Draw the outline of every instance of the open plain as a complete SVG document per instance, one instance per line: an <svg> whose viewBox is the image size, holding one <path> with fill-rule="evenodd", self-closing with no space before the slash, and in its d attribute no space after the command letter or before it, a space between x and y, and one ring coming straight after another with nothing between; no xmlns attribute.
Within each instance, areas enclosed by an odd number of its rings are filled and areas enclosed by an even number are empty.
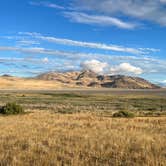
<svg viewBox="0 0 166 166"><path fill-rule="evenodd" d="M96 90L77 90L39 91L30 91L22 90L18 91L12 90L2 90L0 94L0 106L8 102L15 102L21 105L25 108L26 113L21 115L0 116L0 165L4 166L9 165L38 165L70 165L74 166L83 165L102 165L129 166L133 165L150 166L165 166L166 162L166 93L165 89L155 90L110 90L106 89ZM112 114L120 110L127 110L134 113L137 116L134 118L113 118Z"/></svg>

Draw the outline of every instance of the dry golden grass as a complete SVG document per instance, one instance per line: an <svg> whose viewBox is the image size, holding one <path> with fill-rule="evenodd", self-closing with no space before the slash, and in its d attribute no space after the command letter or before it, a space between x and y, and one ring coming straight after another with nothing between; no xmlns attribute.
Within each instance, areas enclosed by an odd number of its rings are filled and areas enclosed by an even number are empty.
<svg viewBox="0 0 166 166"><path fill-rule="evenodd" d="M37 80L31 79L27 79L12 77L8 77L10 78L0 78L0 89L9 89L7 90L12 89L12 90L15 89L19 89L23 90L21 89L28 90L38 90L43 89L41 90L54 89L61 88L62 86L62 84L52 81Z"/></svg>
<svg viewBox="0 0 166 166"><path fill-rule="evenodd" d="M61 165L84 166L102 165L107 166L107 165L120 166L166 166L166 117L150 118L119 119L108 118L96 116L95 114L86 113L68 114L57 114L46 111L35 111L35 112L23 115L11 116L0 116L0 165L3 166L9 165L14 166L31 166L33 165L38 166Z"/></svg>
<svg viewBox="0 0 166 166"><path fill-rule="evenodd" d="M70 83L72 84L63 83L52 80L44 80L34 79L26 78L10 77L0 77L0 89L3 90L3 89L10 90L49 90L61 89L68 88L80 88L79 86L75 86L77 85Z"/></svg>

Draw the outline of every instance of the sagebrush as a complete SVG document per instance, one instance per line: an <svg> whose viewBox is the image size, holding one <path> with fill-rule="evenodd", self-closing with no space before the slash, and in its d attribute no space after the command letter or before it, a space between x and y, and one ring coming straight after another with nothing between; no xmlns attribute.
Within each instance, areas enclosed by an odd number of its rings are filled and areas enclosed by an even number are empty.
<svg viewBox="0 0 166 166"><path fill-rule="evenodd" d="M24 113L24 110L22 106L13 102L9 103L8 103L4 106L0 108L0 113L3 114L9 115L12 114L19 114Z"/></svg>

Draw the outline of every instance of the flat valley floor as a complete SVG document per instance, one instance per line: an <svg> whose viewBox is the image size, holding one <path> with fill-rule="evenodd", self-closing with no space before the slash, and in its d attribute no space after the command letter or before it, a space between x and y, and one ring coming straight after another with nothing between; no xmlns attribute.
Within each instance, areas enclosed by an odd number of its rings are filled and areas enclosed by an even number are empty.
<svg viewBox="0 0 166 166"><path fill-rule="evenodd" d="M107 165L120 166L166 166L166 90L162 89L158 90L119 90L111 89L89 90L68 89L64 90L51 91L47 90L43 91L9 90L0 90L0 105L2 106L8 102L15 102L23 106L26 112L25 114L8 116L0 115L0 165L23 166L59 165L84 166L84 165L95 166ZM113 113L122 110L129 111L135 114L136 118L112 118Z"/></svg>

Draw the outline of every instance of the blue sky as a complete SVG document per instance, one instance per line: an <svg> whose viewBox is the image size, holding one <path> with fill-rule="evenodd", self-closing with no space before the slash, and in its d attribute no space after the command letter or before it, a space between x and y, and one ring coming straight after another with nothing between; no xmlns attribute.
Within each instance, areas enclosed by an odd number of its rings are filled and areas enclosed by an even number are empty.
<svg viewBox="0 0 166 166"><path fill-rule="evenodd" d="M53 71L60 71L83 70L88 69L100 74L123 74L142 77L155 82L166 82L166 59L165 55L166 51L166 0L134 0L90 0L86 1L78 0L52 0L48 1L34 0L1 0L0 11L0 74L8 74L27 77L37 75L44 72Z"/></svg>

